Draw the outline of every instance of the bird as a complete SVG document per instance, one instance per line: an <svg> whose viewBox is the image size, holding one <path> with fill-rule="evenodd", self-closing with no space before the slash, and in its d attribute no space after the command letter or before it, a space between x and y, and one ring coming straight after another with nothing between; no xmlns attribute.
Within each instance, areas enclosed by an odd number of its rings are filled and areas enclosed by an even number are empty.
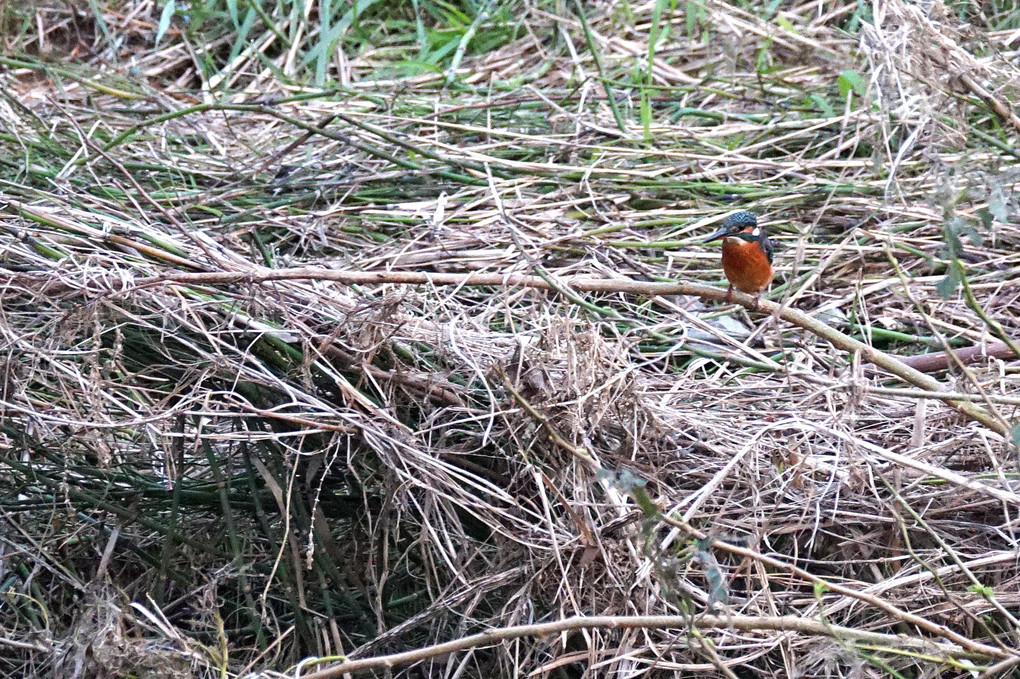
<svg viewBox="0 0 1020 679"><path fill-rule="evenodd" d="M718 230L702 242L708 243L722 239L722 266L729 285L726 298L727 302L731 301L734 288L746 293L755 295L756 308L761 292L767 288L773 279L773 247L764 229L758 225L756 215L748 211L742 211L727 216Z"/></svg>

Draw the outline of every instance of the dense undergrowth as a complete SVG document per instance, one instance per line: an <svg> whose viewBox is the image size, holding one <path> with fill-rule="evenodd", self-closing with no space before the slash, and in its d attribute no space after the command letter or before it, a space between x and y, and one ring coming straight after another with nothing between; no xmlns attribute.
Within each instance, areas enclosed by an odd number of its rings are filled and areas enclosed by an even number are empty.
<svg viewBox="0 0 1020 679"><path fill-rule="evenodd" d="M1017 12L994 3L820 2L791 3L653 2L210 2L0 3L0 597L0 672L10 676L292 676L328 666L305 659L368 658L498 629L581 616L678 615L683 622L520 638L398 666L393 674L460 676L971 676L1015 667L1020 599L1017 462L1020 230ZM776 242L778 274L769 298L933 375L945 394L905 382L799 325L740 306L623 283L723 283L717 250L698 241L734 209L753 209ZM952 401L974 403L989 420L971 420Z"/></svg>

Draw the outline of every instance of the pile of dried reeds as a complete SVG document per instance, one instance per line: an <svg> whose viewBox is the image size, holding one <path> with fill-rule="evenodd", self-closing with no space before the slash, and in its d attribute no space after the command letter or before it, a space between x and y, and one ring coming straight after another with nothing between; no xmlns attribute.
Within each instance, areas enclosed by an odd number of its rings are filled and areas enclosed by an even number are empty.
<svg viewBox="0 0 1020 679"><path fill-rule="evenodd" d="M0 672L16 676L233 676L374 668L434 676L670 676L676 671L723 676L991 676L1020 662L1017 428L1020 320L1020 201L1017 18L903 1L736 5L715 2L576 5L556 2L412 3L338 5L330 22L284 2L247 8L211 0L171 14L148 2L0 8L7 41L0 80L0 480ZM696 241L733 209L754 209L776 242L778 275L764 313L725 303L717 251ZM202 32L231 15L243 31L215 39Z"/></svg>

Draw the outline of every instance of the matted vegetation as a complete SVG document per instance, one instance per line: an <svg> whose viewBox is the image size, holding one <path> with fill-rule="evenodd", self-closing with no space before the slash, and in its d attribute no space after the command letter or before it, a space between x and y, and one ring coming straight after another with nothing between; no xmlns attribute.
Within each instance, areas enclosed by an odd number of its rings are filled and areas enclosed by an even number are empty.
<svg viewBox="0 0 1020 679"><path fill-rule="evenodd" d="M794 4L494 2L99 2L0 4L4 44L0 77L0 480L0 673L12 676L338 676L344 657L381 676L851 676L1002 676L1019 665L1020 547L1017 543L1020 298L1019 120L1010 105L1020 93L1020 18L1007 7L843 0ZM777 244L778 274L767 303L724 303L718 250L697 241L734 209L755 210Z"/></svg>

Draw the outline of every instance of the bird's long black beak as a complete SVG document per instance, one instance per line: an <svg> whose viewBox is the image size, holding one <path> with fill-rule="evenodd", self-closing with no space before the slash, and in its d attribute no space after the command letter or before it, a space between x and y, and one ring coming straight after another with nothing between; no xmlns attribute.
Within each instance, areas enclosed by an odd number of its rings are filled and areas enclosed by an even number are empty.
<svg viewBox="0 0 1020 679"><path fill-rule="evenodd" d="M719 240L726 236L729 230L728 226L724 226L707 238L701 242L704 243L708 243Z"/></svg>

